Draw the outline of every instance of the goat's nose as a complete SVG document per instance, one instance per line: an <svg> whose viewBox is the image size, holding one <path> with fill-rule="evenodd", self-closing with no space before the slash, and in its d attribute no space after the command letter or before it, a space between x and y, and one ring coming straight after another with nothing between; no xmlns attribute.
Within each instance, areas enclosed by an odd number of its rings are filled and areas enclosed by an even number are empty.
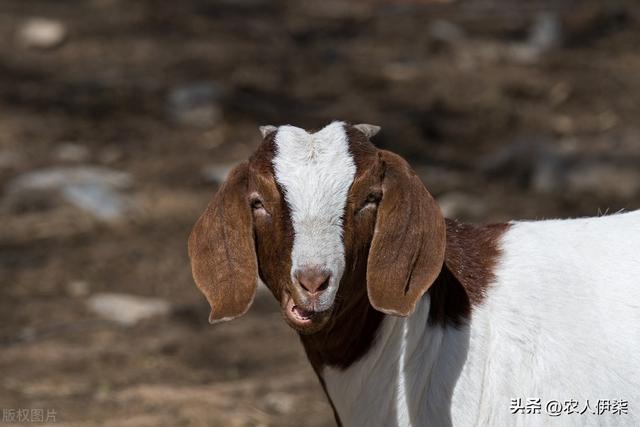
<svg viewBox="0 0 640 427"><path fill-rule="evenodd" d="M295 271L294 276L302 288L309 293L312 294L318 293L325 290L329 285L331 275L330 272L324 269L316 267L304 267Z"/></svg>

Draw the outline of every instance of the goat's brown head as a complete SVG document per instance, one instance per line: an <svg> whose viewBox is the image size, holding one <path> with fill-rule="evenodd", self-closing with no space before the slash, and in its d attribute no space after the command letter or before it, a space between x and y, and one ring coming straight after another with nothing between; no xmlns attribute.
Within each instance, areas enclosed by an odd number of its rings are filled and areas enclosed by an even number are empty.
<svg viewBox="0 0 640 427"><path fill-rule="evenodd" d="M302 333L310 334L322 329L335 311L347 308L351 299L367 296L374 309L388 314L406 316L412 313L417 302L435 280L443 265L445 245L445 223L437 204L405 161L393 153L375 148L369 140L380 128L369 125L350 125L336 121L314 134L293 126L260 127L264 140L252 157L232 171L195 225L188 242L194 280L211 305L210 322L229 320L244 314L252 303L259 279L263 281L279 301L285 318L290 325Z"/></svg>

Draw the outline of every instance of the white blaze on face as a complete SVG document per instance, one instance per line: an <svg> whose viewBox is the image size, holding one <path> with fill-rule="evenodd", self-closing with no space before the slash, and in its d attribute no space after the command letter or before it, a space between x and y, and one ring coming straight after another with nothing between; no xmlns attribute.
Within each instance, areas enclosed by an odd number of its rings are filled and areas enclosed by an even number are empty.
<svg viewBox="0 0 640 427"><path fill-rule="evenodd" d="M348 141L343 122L334 122L315 133L311 134L302 129L291 126L280 126L275 137L276 151L273 161L276 179L283 190L285 199L289 206L294 233L291 273L306 266L316 266L328 269L331 273L331 280L328 288L319 302L325 308L332 303L345 267L342 220L348 193L356 172L356 167L348 147Z"/></svg>

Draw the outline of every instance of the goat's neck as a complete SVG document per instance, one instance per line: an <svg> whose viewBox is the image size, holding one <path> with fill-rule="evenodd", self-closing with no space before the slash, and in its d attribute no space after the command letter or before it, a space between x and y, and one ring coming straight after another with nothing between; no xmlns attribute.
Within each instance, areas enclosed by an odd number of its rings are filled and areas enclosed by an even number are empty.
<svg viewBox="0 0 640 427"><path fill-rule="evenodd" d="M317 371L338 418L346 425L385 425L392 426L425 425L410 421L429 419L435 421L433 425L450 425L450 418L440 409L450 407L453 390L467 355L469 328L463 324L459 326L435 324L429 321L431 297L427 294L419 304L415 312L408 318L385 316L377 333L375 341L364 355L346 369L325 366Z"/></svg>
<svg viewBox="0 0 640 427"><path fill-rule="evenodd" d="M366 286L363 291L358 293L347 300L340 301L328 327L313 335L301 335L301 340L304 346L306 353L316 372L323 366L334 366L342 369L348 367L368 351L374 340L384 315L371 307L366 294Z"/></svg>

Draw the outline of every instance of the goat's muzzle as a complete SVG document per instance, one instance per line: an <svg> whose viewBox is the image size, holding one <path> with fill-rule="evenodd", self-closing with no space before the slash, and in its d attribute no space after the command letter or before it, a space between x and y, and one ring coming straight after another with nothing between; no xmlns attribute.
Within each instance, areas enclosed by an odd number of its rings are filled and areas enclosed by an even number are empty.
<svg viewBox="0 0 640 427"><path fill-rule="evenodd" d="M325 269L314 266L297 269L294 273L295 285L299 287L309 300L314 301L320 298L322 293L329 287L331 276L331 272Z"/></svg>
<svg viewBox="0 0 640 427"><path fill-rule="evenodd" d="M291 287L283 292L281 306L286 321L295 329L302 333L308 334L316 332L324 326L329 317L333 304L333 300L330 296L330 287L332 283L331 271L313 266L295 270L292 279Z"/></svg>

